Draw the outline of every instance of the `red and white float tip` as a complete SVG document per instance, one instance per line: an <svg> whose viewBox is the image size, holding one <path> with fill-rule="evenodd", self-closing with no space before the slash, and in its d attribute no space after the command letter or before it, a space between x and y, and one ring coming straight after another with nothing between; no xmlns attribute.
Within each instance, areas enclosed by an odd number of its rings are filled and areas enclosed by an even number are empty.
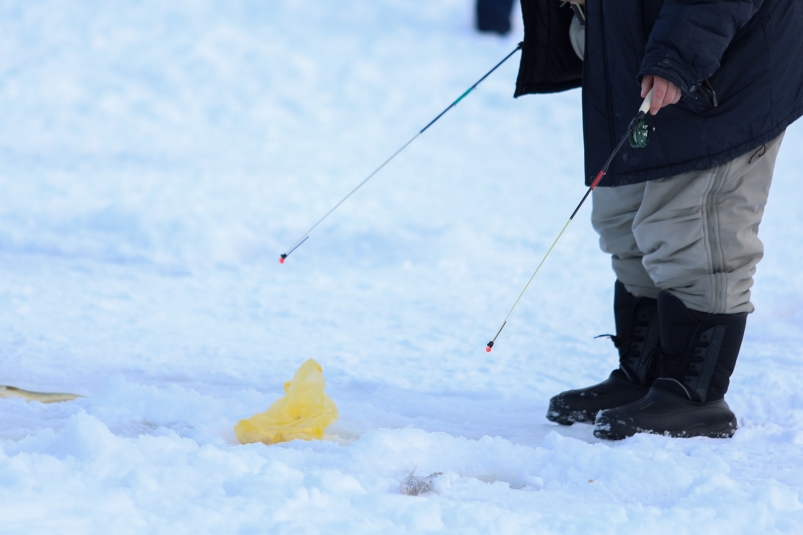
<svg viewBox="0 0 803 535"><path fill-rule="evenodd" d="M282 254L280 257L279 262L280 264L284 264L287 257L287 255L286 254Z"/></svg>

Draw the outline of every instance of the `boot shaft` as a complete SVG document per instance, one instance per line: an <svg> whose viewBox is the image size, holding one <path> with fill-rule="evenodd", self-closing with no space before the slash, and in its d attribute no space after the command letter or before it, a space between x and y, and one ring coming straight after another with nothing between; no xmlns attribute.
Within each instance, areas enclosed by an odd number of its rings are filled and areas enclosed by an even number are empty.
<svg viewBox="0 0 803 535"><path fill-rule="evenodd" d="M642 385L649 385L657 376L658 367L657 358L657 349L659 345L659 326L656 300L644 297L636 297L629 293L621 282L617 281L615 285L614 300L614 313L616 328L616 335L612 338L619 352L621 370L632 383Z"/></svg>
<svg viewBox="0 0 803 535"><path fill-rule="evenodd" d="M729 385L729 379L733 372L740 349L746 325L746 314L714 314L699 312L687 308L681 300L667 292L661 292L658 297L658 311L662 349L662 359L659 376L659 384L667 388L666 382L675 382L691 400L703 402L723 399Z"/></svg>

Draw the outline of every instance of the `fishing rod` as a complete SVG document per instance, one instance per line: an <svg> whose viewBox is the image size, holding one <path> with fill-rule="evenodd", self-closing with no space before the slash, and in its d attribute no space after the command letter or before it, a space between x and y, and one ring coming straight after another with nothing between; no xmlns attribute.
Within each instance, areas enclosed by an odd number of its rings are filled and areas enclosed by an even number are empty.
<svg viewBox="0 0 803 535"><path fill-rule="evenodd" d="M600 171L595 177L590 186L553 242L514 303L492 340L486 346L486 352L491 352L496 340L504 328L511 315L531 283L575 216L578 212L590 194L598 185L607 172L614 158L627 140L633 148L642 148L646 146L649 139L650 128L644 119L651 106L654 89L650 89L639 110L637 116L632 119L624 135L618 143Z"/></svg>
<svg viewBox="0 0 803 535"><path fill-rule="evenodd" d="M454 107L477 87L484 80L518 51L523 43L519 43L516 48L505 57L445 109L387 159L344 197L305 232L300 237L289 249L280 255L279 263L284 264L287 257L305 242L309 239L311 232L342 204L398 155L403 151L416 139L440 119L445 114Z"/></svg>

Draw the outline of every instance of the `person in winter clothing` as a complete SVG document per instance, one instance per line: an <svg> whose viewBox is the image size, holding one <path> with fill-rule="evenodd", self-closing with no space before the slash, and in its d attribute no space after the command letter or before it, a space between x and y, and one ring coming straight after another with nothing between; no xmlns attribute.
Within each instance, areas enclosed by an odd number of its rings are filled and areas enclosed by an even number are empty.
<svg viewBox="0 0 803 535"><path fill-rule="evenodd" d="M606 381L591 387L564 392L551 399L547 418L560 424L595 423L595 436L618 440L642 431L682 436L730 437L738 424L724 399L742 342L747 314L753 311L749 290L764 249L757 235L769 191L775 161L786 127L803 114L803 4L800 0L624 0L614 3L592 0L570 6L552 0L522 0L525 34L516 94L547 93L582 86L586 176L588 185L615 147L650 88L655 90L648 120L653 129L647 148L621 150L598 188L593 191L592 224L599 235L602 250L610 255L617 279L614 291L615 343L621 362Z"/></svg>

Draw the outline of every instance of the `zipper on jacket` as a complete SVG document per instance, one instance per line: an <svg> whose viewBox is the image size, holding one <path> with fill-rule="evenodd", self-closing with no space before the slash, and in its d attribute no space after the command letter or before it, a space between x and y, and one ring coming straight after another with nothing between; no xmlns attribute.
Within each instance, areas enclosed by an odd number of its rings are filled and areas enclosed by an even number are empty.
<svg viewBox="0 0 803 535"><path fill-rule="evenodd" d="M713 87L708 79L706 79L700 84L701 88L706 89L703 91L713 108L716 108L718 105L718 101L716 93Z"/></svg>

